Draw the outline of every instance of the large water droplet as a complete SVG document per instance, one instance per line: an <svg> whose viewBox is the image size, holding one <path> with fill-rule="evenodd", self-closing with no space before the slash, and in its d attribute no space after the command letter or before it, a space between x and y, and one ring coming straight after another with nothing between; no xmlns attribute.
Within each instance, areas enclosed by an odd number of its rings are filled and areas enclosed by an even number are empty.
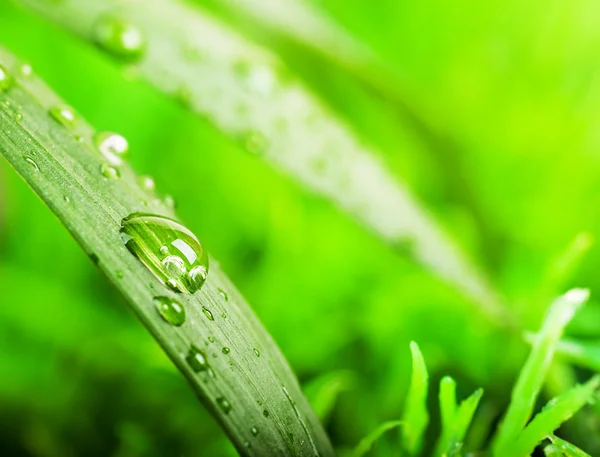
<svg viewBox="0 0 600 457"><path fill-rule="evenodd" d="M223 347L222 349L222 353L226 355L230 353L230 348L227 347Z"/></svg>
<svg viewBox="0 0 600 457"><path fill-rule="evenodd" d="M68 128L72 128L76 125L77 117L74 110L70 106L61 104L50 108L49 113L52 118L62 125Z"/></svg>
<svg viewBox="0 0 600 457"><path fill-rule="evenodd" d="M214 321L214 317L212 313L208 308L204 307L203 306L202 310L204 314L210 321Z"/></svg>
<svg viewBox="0 0 600 457"><path fill-rule="evenodd" d="M129 146L127 140L122 136L116 133L110 132L99 132L94 137L94 142L97 148L102 154L112 165L117 166L121 165L123 156L127 154L129 150Z"/></svg>
<svg viewBox="0 0 600 457"><path fill-rule="evenodd" d="M177 292L192 294L201 288L205 281L208 271L208 255L197 239L189 230L174 220L162 216L139 213L134 213L122 221L121 236L128 249L162 282ZM166 246L167 250L162 248Z"/></svg>
<svg viewBox="0 0 600 457"><path fill-rule="evenodd" d="M175 326L181 326L185 322L186 316L185 308L177 301L168 297L162 296L154 298L155 305L158 312L165 321Z"/></svg>
<svg viewBox="0 0 600 457"><path fill-rule="evenodd" d="M131 23L121 18L110 15L100 17L94 26L94 38L97 44L105 50L119 58L130 61L140 58L144 51L146 46L146 41L144 36L140 29Z"/></svg>
<svg viewBox="0 0 600 457"><path fill-rule="evenodd" d="M204 371L208 371L210 367L207 360L206 355L203 351L192 345L186 357L186 361L190 367L195 373L199 373Z"/></svg>
<svg viewBox="0 0 600 457"><path fill-rule="evenodd" d="M3 92L7 90L12 86L13 82L13 80L11 76L7 70L1 65L0 66L0 92Z"/></svg>
<svg viewBox="0 0 600 457"><path fill-rule="evenodd" d="M220 397L216 399L216 401L219 407L223 412L225 414L229 414L230 410L231 412L232 407L230 403L227 399L223 397Z"/></svg>
<svg viewBox="0 0 600 457"><path fill-rule="evenodd" d="M37 164L30 156L26 155L25 154L24 158L26 162L30 165L37 171L39 171L39 167Z"/></svg>

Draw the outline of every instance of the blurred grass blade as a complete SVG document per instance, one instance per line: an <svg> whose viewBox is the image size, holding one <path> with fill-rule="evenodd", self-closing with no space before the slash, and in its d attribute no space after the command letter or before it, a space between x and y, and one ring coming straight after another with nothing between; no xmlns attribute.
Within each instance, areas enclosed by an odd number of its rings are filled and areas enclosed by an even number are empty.
<svg viewBox="0 0 600 457"><path fill-rule="evenodd" d="M573 289L555 299L550 307L541 329L537 335L529 356L520 373L512 392L510 404L493 444L493 455L497 457L508 455L505 449L512 444L532 415L533 409L547 373L559 340L565 327L579 308L588 300L589 292L584 289Z"/></svg>
<svg viewBox="0 0 600 457"><path fill-rule="evenodd" d="M600 371L600 341L579 341L571 339L562 339L557 346L557 353L564 357L568 360L573 363L596 371Z"/></svg>
<svg viewBox="0 0 600 457"><path fill-rule="evenodd" d="M547 445L544 449L544 455L547 457L564 457L564 455L562 451L555 445L553 444L549 444L551 445Z"/></svg>
<svg viewBox="0 0 600 457"><path fill-rule="evenodd" d="M553 446L566 457L591 457L589 454L570 443L556 436L553 435L549 437L553 444L551 445Z"/></svg>
<svg viewBox="0 0 600 457"><path fill-rule="evenodd" d="M440 408L442 424L442 429L440 439L436 448L435 456L440 457L450 457L459 453L464 441L465 437L483 393L483 389L479 389L461 403L457 409L455 393L456 385L453 379L449 377L444 377L440 384Z"/></svg>
<svg viewBox="0 0 600 457"><path fill-rule="evenodd" d="M375 152L363 144L351 130L335 116L298 81L284 71L282 65L271 56L201 10L174 0L155 0L148 2L129 0L67 0L57 3L44 0L13 0L35 9L43 15L82 37L98 44L119 60L124 61L122 53L114 51L119 31L127 30L140 40L139 52L125 60L143 77L160 90L179 99L192 111L213 123L221 132L243 145L249 152L259 155L313 191L324 196L343 209L393 247L407 248L417 261L456 287L496 323L504 323L508 318L496 295L482 274L398 179L390 174Z"/></svg>
<svg viewBox="0 0 600 457"><path fill-rule="evenodd" d="M550 401L534 418L520 434L516 441L510 443L505 449L505 455L515 457L526 457L530 455L541 441L556 430L564 422L570 418L585 405L592 400L600 383L600 376L593 378L585 384L576 386Z"/></svg>
<svg viewBox="0 0 600 457"><path fill-rule="evenodd" d="M361 441L357 446L352 454L352 457L362 457L366 455L371 449L377 440L386 432L395 428L399 427L403 425L403 421L391 421L381 424L379 427L364 438Z"/></svg>
<svg viewBox="0 0 600 457"><path fill-rule="evenodd" d="M313 380L304 386L304 391L315 413L322 423L327 423L330 415L334 408L340 394L353 388L356 382L356 378L355 374L349 371L336 371L338 372L328 373Z"/></svg>
<svg viewBox="0 0 600 457"><path fill-rule="evenodd" d="M423 436L429 421L429 415L427 409L428 379L427 369L421 352L416 342L411 342L410 347L412 355L412 374L403 414L403 418L404 425L401 430L403 448L411 455L418 454L422 446Z"/></svg>
<svg viewBox="0 0 600 457"><path fill-rule="evenodd" d="M301 392L297 381L279 350L239 293L214 261L203 288L194 294L176 294L168 288L128 251L120 237L121 220L133 213L141 212L167 216L172 214L161 200L139 187L133 171L124 163L110 169L107 160L94 145L95 132L34 75L8 53L0 48L0 62L14 78L11 86L4 77L0 88L5 91L0 109L0 152L56 215L86 252L130 303L132 309L184 375L205 406L218 421L242 456L282 455L291 456L333 456L333 450L321 426ZM161 318L154 300L159 295L179 301L187 316L183 325L171 325ZM254 348L260 348L260 357L255 355ZM225 347L229 349L226 355L220 349ZM253 434L252 426L261 432Z"/></svg>

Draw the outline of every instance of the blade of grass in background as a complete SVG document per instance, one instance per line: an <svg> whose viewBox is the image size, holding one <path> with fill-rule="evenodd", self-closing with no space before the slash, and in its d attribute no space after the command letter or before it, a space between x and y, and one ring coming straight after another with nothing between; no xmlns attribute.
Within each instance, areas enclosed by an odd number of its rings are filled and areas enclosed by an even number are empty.
<svg viewBox="0 0 600 457"><path fill-rule="evenodd" d="M572 363L600 372L600 341L593 341L589 342L570 339L562 339L557 346L557 353L565 358Z"/></svg>
<svg viewBox="0 0 600 457"><path fill-rule="evenodd" d="M421 352L416 342L411 342L410 346L412 357L412 374L402 418L404 425L401 430L402 442L402 447L407 451L409 455L417 455L422 447L423 437L426 428L429 422L429 415L427 409L428 379L427 369Z"/></svg>
<svg viewBox="0 0 600 457"><path fill-rule="evenodd" d="M561 424L570 418L579 410L589 402L592 401L597 389L600 384L600 377L594 377L585 384L576 386L550 401L535 417L520 434L516 441L510 443L506 446L504 455L514 457L526 457L530 455L541 441L556 430Z"/></svg>
<svg viewBox="0 0 600 457"><path fill-rule="evenodd" d="M304 385L304 390L308 399L310 404L322 423L326 424L332 412L341 393L352 390L357 382L356 376L353 372L347 371L336 371L338 372L328 373L317 378Z"/></svg>
<svg viewBox="0 0 600 457"><path fill-rule="evenodd" d="M390 421L382 424L376 429L364 438L361 441L357 446L352 454L352 457L363 457L371 450L373 446L380 437L388 431L403 425L403 421Z"/></svg>
<svg viewBox="0 0 600 457"><path fill-rule="evenodd" d="M573 289L559 297L552 303L541 329L537 335L530 354L520 373L512 392L511 401L493 444L493 456L498 457L503 457L511 454L507 451L518 437L521 431L531 417L535 403L543 384L559 340L565 327L579 308L588 300L589 292L584 289Z"/></svg>
<svg viewBox="0 0 600 457"><path fill-rule="evenodd" d="M281 455L296 456L333 455L333 450L324 431L301 392L296 379L277 347L241 296L214 261L205 284L195 294L175 293L128 251L120 236L122 221L133 213L150 213L162 216L171 215L171 210L152 192L141 187L133 171L110 151L96 147L97 134L33 74L30 66L21 64L7 52L0 48L0 91L4 95L0 107L0 152L57 216L92 259L126 298L136 314L187 379L199 398L224 429L241 455L262 456L275 452ZM165 313L163 303L170 303ZM160 238L162 231L153 233Z"/></svg>
<svg viewBox="0 0 600 457"><path fill-rule="evenodd" d="M151 2L119 1L66 0L56 3L39 0L14 0L34 9L72 32L95 43L117 59L131 65L132 69L162 91L177 98L194 112L206 118L225 134L239 142L248 150L280 168L315 192L327 197L392 246L406 250L422 264L461 290L480 309L500 324L508 319L496 295L483 275L414 198L406 187L391 175L369 147L362 144L348 127L341 122L292 76L286 73L274 57L253 45L203 11L173 0L155 0Z"/></svg>

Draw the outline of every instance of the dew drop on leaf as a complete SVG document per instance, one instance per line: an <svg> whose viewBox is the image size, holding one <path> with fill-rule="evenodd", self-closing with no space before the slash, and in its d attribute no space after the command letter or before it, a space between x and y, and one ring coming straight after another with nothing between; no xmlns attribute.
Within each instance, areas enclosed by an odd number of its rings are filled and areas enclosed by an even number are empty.
<svg viewBox="0 0 600 457"><path fill-rule="evenodd" d="M30 165L37 171L39 171L39 167L37 164L30 156L26 155L25 154L24 158L26 162Z"/></svg>
<svg viewBox="0 0 600 457"><path fill-rule="evenodd" d="M9 72L1 65L0 66L0 92L3 92L7 90L12 86L13 82L13 80Z"/></svg>
<svg viewBox="0 0 600 457"><path fill-rule="evenodd" d="M220 296L226 301L228 301L228 297L225 291L219 288L217 289Z"/></svg>
<svg viewBox="0 0 600 457"><path fill-rule="evenodd" d="M139 179L139 183L142 188L143 189L148 192L154 192L156 187L156 185L154 179L150 176L144 175L146 176L140 176Z"/></svg>
<svg viewBox="0 0 600 457"><path fill-rule="evenodd" d="M154 297L154 302L157 310L161 317L167 322L175 326L181 326L185 321L186 317L185 308L177 301L165 296Z"/></svg>
<svg viewBox="0 0 600 457"><path fill-rule="evenodd" d="M122 136L116 133L110 132L100 132L95 135L94 140L95 146L99 151L112 165L117 166L121 165L123 156L127 154L129 150L129 146L127 140Z"/></svg>
<svg viewBox="0 0 600 457"><path fill-rule="evenodd" d="M70 106L61 104L50 108L49 113L52 118L63 126L68 128L72 128L76 125L77 117L74 110Z"/></svg>
<svg viewBox="0 0 600 457"><path fill-rule="evenodd" d="M24 63L20 66L19 70L22 77L28 78L32 76L33 74L33 67L28 63Z"/></svg>
<svg viewBox="0 0 600 457"><path fill-rule="evenodd" d="M139 59L142 55L146 46L146 41L144 36L140 29L133 24L121 18L111 15L106 15L100 17L94 26L93 31L95 42L106 51L120 59L131 61Z"/></svg>
<svg viewBox="0 0 600 457"><path fill-rule="evenodd" d="M120 177L120 172L114 167L110 165L106 164L102 164L100 168L101 173L105 178L112 179L119 179Z"/></svg>
<svg viewBox="0 0 600 457"><path fill-rule="evenodd" d="M208 257L206 252L192 232L178 222L162 216L140 213L135 213L122 220L121 237L129 251L139 259L161 282L177 292L188 294L192 294L199 290L204 283L208 273ZM168 250L162 248L166 246Z"/></svg>
<svg viewBox="0 0 600 457"><path fill-rule="evenodd" d="M209 342L213 343L215 342L215 338L213 336L209 336L208 338Z"/></svg>
<svg viewBox="0 0 600 457"><path fill-rule="evenodd" d="M219 407L224 414L229 414L230 410L231 412L232 407L230 403L227 399L223 397L220 397L216 399L216 401Z"/></svg>
<svg viewBox="0 0 600 457"><path fill-rule="evenodd" d="M207 360L206 355L203 351L192 345L186 357L186 361L192 370L196 373L198 373L209 370L209 365Z"/></svg>
<svg viewBox="0 0 600 457"><path fill-rule="evenodd" d="M173 197L172 196L167 194L167 195L164 196L163 201L164 205L168 208L171 209L175 209L176 205L176 203Z"/></svg>
<svg viewBox="0 0 600 457"><path fill-rule="evenodd" d="M223 347L222 349L222 353L225 354L229 354L230 352L230 348L226 347Z"/></svg>
<svg viewBox="0 0 600 457"><path fill-rule="evenodd" d="M250 131L245 133L242 137L242 143L244 148L249 152L253 154L261 154L266 150L267 146L267 140L265 136L261 133L257 131Z"/></svg>
<svg viewBox="0 0 600 457"><path fill-rule="evenodd" d="M256 356L259 357L260 357L260 353L258 349L256 348L253 349L253 350Z"/></svg>
<svg viewBox="0 0 600 457"><path fill-rule="evenodd" d="M269 417L269 411L265 409L264 411L263 409L263 416L265 417Z"/></svg>
<svg viewBox="0 0 600 457"><path fill-rule="evenodd" d="M251 431L252 435L257 436L259 432L258 433L258 428L254 426L252 428L251 426Z"/></svg>
<svg viewBox="0 0 600 457"><path fill-rule="evenodd" d="M202 310L204 314L210 321L214 321L214 317L212 313L208 308L204 307L203 306Z"/></svg>

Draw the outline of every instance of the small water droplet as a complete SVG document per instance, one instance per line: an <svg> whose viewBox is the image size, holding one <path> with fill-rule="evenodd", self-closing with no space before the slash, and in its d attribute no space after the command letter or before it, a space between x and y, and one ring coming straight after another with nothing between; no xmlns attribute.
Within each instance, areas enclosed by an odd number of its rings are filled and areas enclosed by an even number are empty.
<svg viewBox="0 0 600 457"><path fill-rule="evenodd" d="M118 279L122 279L124 276L124 274L122 270L117 270L116 272L116 276Z"/></svg>
<svg viewBox="0 0 600 457"><path fill-rule="evenodd" d="M230 352L230 348L226 347L223 347L222 349L222 353L225 354L229 354Z"/></svg>
<svg viewBox="0 0 600 457"><path fill-rule="evenodd" d="M39 171L39 167L37 164L30 156L26 155L25 154L24 159L37 171Z"/></svg>
<svg viewBox="0 0 600 457"><path fill-rule="evenodd" d="M228 296L225 291L220 288L217 289L220 296L226 301L228 301Z"/></svg>
<svg viewBox="0 0 600 457"><path fill-rule="evenodd" d="M138 27L124 19L111 15L106 15L100 17L94 26L93 32L96 43L106 51L121 59L130 61L138 59L142 56L146 46L146 41L144 35Z"/></svg>
<svg viewBox="0 0 600 457"><path fill-rule="evenodd" d="M23 77L28 78L32 76L33 74L33 67L28 63L24 63L20 66L19 71L20 73Z"/></svg>
<svg viewBox="0 0 600 457"><path fill-rule="evenodd" d="M175 326L181 326L185 322L186 316L185 308L177 301L171 298L163 296L153 298L157 310L162 318L167 322Z"/></svg>
<svg viewBox="0 0 600 457"><path fill-rule="evenodd" d="M253 350L256 356L259 357L260 357L260 353L258 349L256 348L253 349Z"/></svg>
<svg viewBox="0 0 600 457"><path fill-rule="evenodd" d="M167 194L167 195L164 196L163 201L164 205L168 208L171 209L175 209L176 205L176 203L173 197L172 196Z"/></svg>
<svg viewBox="0 0 600 457"><path fill-rule="evenodd" d="M139 213L134 213L122 221L121 236L128 249L162 282L177 292L192 294L201 288L206 278L208 270L208 255L197 239L189 230L174 220L162 216ZM169 255L165 256L160 249L166 245L169 250ZM198 273L198 269L203 272L202 276Z"/></svg>
<svg viewBox="0 0 600 457"><path fill-rule="evenodd" d="M23 119L23 115L21 113L17 112L15 112L13 116L16 121L21 122Z"/></svg>
<svg viewBox="0 0 600 457"><path fill-rule="evenodd" d="M208 308L204 307L203 306L202 310L204 314L210 321L214 321L214 317L212 313Z"/></svg>
<svg viewBox="0 0 600 457"><path fill-rule="evenodd" d="M122 164L122 158L128 153L129 149L128 141L122 136L113 132L99 132L94 137L94 143L102 155L106 158L108 162L114 166L118 166Z"/></svg>
<svg viewBox="0 0 600 457"><path fill-rule="evenodd" d="M195 373L198 373L209 370L209 365L207 360L206 355L203 351L192 345L186 357L186 361L190 367Z"/></svg>
<svg viewBox="0 0 600 457"><path fill-rule="evenodd" d="M168 246L162 246L159 250L160 254L165 255L167 255L169 251Z"/></svg>
<svg viewBox="0 0 600 457"><path fill-rule="evenodd" d="M66 203L70 203L71 200L69 196L64 196L63 198Z"/></svg>
<svg viewBox="0 0 600 457"><path fill-rule="evenodd" d="M102 164L101 169L100 167L101 174L105 177L109 179L119 179L120 177L120 173L117 168L114 167L108 164Z"/></svg>
<svg viewBox="0 0 600 457"><path fill-rule="evenodd" d="M13 83L13 79L10 74L6 69L6 68L1 65L0 66L0 92L2 92L6 91L11 87Z"/></svg>
<svg viewBox="0 0 600 457"><path fill-rule="evenodd" d="M213 343L215 342L215 338L213 336L209 336L208 339L209 342Z"/></svg>
<svg viewBox="0 0 600 457"><path fill-rule="evenodd" d="M234 67L236 74L241 78L242 82L246 88L255 93L262 95L268 95L272 92L276 82L275 76L272 70L267 65L257 64L245 61L238 61Z"/></svg>
<svg viewBox="0 0 600 457"><path fill-rule="evenodd" d="M156 187L156 185L154 179L150 176L145 175L139 177L139 183L142 188L143 189L148 192L154 192Z"/></svg>
<svg viewBox="0 0 600 457"><path fill-rule="evenodd" d="M232 407L230 403L227 399L223 397L220 397L216 399L216 401L219 407L223 412L225 414L229 414L230 410L231 412Z"/></svg>
<svg viewBox="0 0 600 457"><path fill-rule="evenodd" d="M247 448L251 448L251 443L248 441L247 440L244 444L245 447Z"/></svg>
<svg viewBox="0 0 600 457"><path fill-rule="evenodd" d="M252 428L251 426L251 431L252 435L257 436L259 432L257 427L253 426Z"/></svg>
<svg viewBox="0 0 600 457"><path fill-rule="evenodd" d="M244 148L249 152L253 154L259 154L264 153L267 148L268 143L266 138L261 132L255 131L250 131L245 133L242 137L242 143Z"/></svg>
<svg viewBox="0 0 600 457"><path fill-rule="evenodd" d="M77 117L74 110L70 106L61 104L50 108L49 113L52 118L63 126L68 128L72 128L76 126Z"/></svg>
<svg viewBox="0 0 600 457"><path fill-rule="evenodd" d="M223 319L226 319L227 317L228 316L224 313L222 313L221 316Z"/></svg>
<svg viewBox="0 0 600 457"><path fill-rule="evenodd" d="M269 411L265 409L264 411L263 409L263 416L265 417L269 417Z"/></svg>

